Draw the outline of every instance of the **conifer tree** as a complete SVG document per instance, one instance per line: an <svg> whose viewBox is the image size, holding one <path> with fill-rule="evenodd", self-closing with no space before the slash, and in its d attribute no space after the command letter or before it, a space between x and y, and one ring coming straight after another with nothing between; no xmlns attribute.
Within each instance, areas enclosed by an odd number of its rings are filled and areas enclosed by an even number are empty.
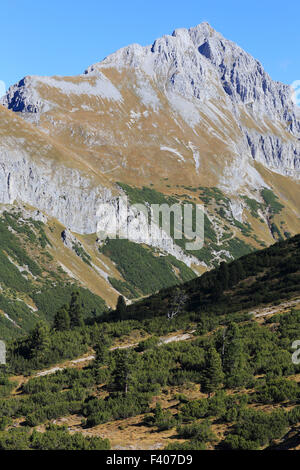
<svg viewBox="0 0 300 470"><path fill-rule="evenodd" d="M120 295L118 298L116 309L116 313L117 313L119 319L124 319L126 312L126 303L124 297Z"/></svg>
<svg viewBox="0 0 300 470"><path fill-rule="evenodd" d="M220 281L216 281L212 290L212 294L213 300L217 301L218 300L222 297L223 291L223 287L221 282Z"/></svg>
<svg viewBox="0 0 300 470"><path fill-rule="evenodd" d="M218 274L218 279L222 286L223 291L228 289L229 281L229 271L228 266L225 262L221 262Z"/></svg>
<svg viewBox="0 0 300 470"><path fill-rule="evenodd" d="M222 368L222 363L221 358L215 348L211 346L207 351L205 355L205 365L203 386L203 390L210 395L218 389L221 385L223 383L224 375Z"/></svg>
<svg viewBox="0 0 300 470"><path fill-rule="evenodd" d="M123 393L127 394L129 390L133 380L134 360L133 356L132 351L126 350L117 350L116 353L115 363L115 367L112 374L112 385L115 390Z"/></svg>
<svg viewBox="0 0 300 470"><path fill-rule="evenodd" d="M95 365L97 366L101 366L106 364L108 360L109 354L109 347L111 344L111 342L108 337L102 334L98 338L97 342L94 347L95 353Z"/></svg>
<svg viewBox="0 0 300 470"><path fill-rule="evenodd" d="M240 281L244 279L246 275L245 270L244 270L242 262L239 260L236 261L236 265L237 271L238 281Z"/></svg>
<svg viewBox="0 0 300 470"><path fill-rule="evenodd" d="M226 375L226 385L233 387L237 387L246 384L248 375L247 364L246 356L243 348L243 344L239 327L236 323L232 322L228 327L225 333L223 348L223 369Z"/></svg>
<svg viewBox="0 0 300 470"><path fill-rule="evenodd" d="M232 287L236 285L239 281L240 280L238 276L238 272L236 263L233 263L230 268L229 275L229 287Z"/></svg>
<svg viewBox="0 0 300 470"><path fill-rule="evenodd" d="M41 359L45 358L50 346L50 334L48 325L44 321L39 321L36 326L31 333L29 337L30 355L32 358Z"/></svg>
<svg viewBox="0 0 300 470"><path fill-rule="evenodd" d="M187 296L183 290L179 288L175 288L177 289L174 289L174 293L170 301L169 308L167 315L169 319L172 319L179 315L184 309L187 300Z"/></svg>
<svg viewBox="0 0 300 470"><path fill-rule="evenodd" d="M54 318L54 322L53 327L56 331L65 331L70 329L70 316L68 312L68 307L65 305L59 309Z"/></svg>
<svg viewBox="0 0 300 470"><path fill-rule="evenodd" d="M156 422L160 420L163 414L163 412L161 404L158 402L157 401L156 406L154 412L154 421Z"/></svg>
<svg viewBox="0 0 300 470"><path fill-rule="evenodd" d="M69 312L71 328L84 326L83 313L82 308L82 304L80 299L80 295L78 291L72 293Z"/></svg>

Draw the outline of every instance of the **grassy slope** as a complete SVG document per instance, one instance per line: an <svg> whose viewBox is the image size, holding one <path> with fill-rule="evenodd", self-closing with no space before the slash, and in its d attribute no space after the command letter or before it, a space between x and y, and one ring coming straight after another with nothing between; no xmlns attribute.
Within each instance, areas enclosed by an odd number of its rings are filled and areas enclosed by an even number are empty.
<svg viewBox="0 0 300 470"><path fill-rule="evenodd" d="M55 256L55 247L51 241L51 232L46 225L29 217L24 218L19 211L3 212L0 221L0 283L1 287L0 300L0 330L1 338L5 339L15 336L19 336L32 329L39 319L43 319L51 323L55 312L64 304L70 301L71 291L80 290L83 296L85 307L84 313L86 317L95 311L98 315L106 308L103 300L82 287L81 283L71 278L66 274Z"/></svg>

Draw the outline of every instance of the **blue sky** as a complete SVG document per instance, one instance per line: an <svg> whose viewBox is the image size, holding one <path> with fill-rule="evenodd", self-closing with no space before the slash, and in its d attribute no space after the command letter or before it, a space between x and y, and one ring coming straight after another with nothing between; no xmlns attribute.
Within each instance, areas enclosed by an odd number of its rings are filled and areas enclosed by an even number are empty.
<svg viewBox="0 0 300 470"><path fill-rule="evenodd" d="M86 67L102 59L119 48L134 42L146 45L164 34L171 34L175 28L195 26L203 21L207 21L227 38L234 41L261 61L271 77L289 84L300 79L299 50L300 40L300 2L295 0L285 1L254 0L250 1L218 0L205 1L199 0L114 0L86 0L82 1L74 0L1 0L1 10L0 45L1 49L0 80L4 81L7 87L27 75L71 75L82 73Z"/></svg>

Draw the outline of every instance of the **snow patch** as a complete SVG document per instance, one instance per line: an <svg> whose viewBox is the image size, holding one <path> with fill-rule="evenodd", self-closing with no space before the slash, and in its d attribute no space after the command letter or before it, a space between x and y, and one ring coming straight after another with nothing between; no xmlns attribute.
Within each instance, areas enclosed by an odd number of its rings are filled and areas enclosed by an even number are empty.
<svg viewBox="0 0 300 470"><path fill-rule="evenodd" d="M243 187L247 184L251 187L260 188L267 186L262 177L255 168L251 165L247 159L244 159L240 156L234 160L232 164L225 167L224 172L219 181L220 182L219 187L222 190L234 193L238 190Z"/></svg>
<svg viewBox="0 0 300 470"><path fill-rule="evenodd" d="M51 77L36 77L38 82L50 87L58 88L62 93L68 95L74 94L79 95L98 96L105 99L116 101L123 101L122 96L119 91L103 73L99 73L96 80L94 85L87 80L82 79L82 81L76 83L69 81L58 79Z"/></svg>
<svg viewBox="0 0 300 470"><path fill-rule="evenodd" d="M11 319L7 313L3 312L4 317L12 323L18 328L20 328L20 326L12 319Z"/></svg>
<svg viewBox="0 0 300 470"><path fill-rule="evenodd" d="M187 124L193 128L199 123L201 119L200 114L195 104L179 95L172 93L168 93L168 99L170 103L172 108L180 115Z"/></svg>
<svg viewBox="0 0 300 470"><path fill-rule="evenodd" d="M152 86L148 80L143 77L143 78L139 79L138 82L137 86L133 87L135 92L141 100L142 104L148 108L152 108L152 110L157 113L161 106L160 101Z"/></svg>
<svg viewBox="0 0 300 470"><path fill-rule="evenodd" d="M181 161L185 162L185 160L183 156L175 149L169 147L163 146L162 147L161 145L160 150L165 151L169 151L167 152L173 153L178 156Z"/></svg>
<svg viewBox="0 0 300 470"><path fill-rule="evenodd" d="M191 149L193 156L193 157L195 163L195 167L197 174L199 174L200 162L200 156L199 152L195 146L194 147L193 143L189 142L189 148Z"/></svg>
<svg viewBox="0 0 300 470"><path fill-rule="evenodd" d="M93 263L92 264L93 268L98 272L98 274L102 277L107 281L108 281L109 275L104 271Z"/></svg>

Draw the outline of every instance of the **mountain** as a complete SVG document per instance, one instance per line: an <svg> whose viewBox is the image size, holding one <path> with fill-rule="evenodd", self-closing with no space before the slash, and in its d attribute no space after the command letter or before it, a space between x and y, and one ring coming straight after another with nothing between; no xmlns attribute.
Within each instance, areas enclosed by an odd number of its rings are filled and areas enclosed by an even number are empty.
<svg viewBox="0 0 300 470"><path fill-rule="evenodd" d="M300 120L299 110L293 101L291 87L272 80L259 62L204 22L192 29L179 29L145 47L135 44L124 48L88 68L84 74L72 77L48 77L28 76L10 88L0 107L0 202L8 212L14 208L38 211L61 228L62 237L57 242L60 249L69 250L72 257L82 258L82 249L90 258L90 265L85 262L79 282L102 297L110 305L114 305L119 292L129 299L147 295L161 287L180 282L226 261L299 233ZM118 211L118 198L127 195L131 204L136 202L159 203L171 201L203 203L205 207L205 246L197 252L187 252L183 243L177 240L148 237L145 227L136 228L137 212L130 208L130 241L112 240L101 244L96 234L97 227L104 231L110 227L110 216L98 210L103 203ZM140 278L138 270L132 266L150 258L140 271L151 273ZM68 273L78 278L78 269L68 265ZM129 219L122 214L124 225Z"/></svg>

